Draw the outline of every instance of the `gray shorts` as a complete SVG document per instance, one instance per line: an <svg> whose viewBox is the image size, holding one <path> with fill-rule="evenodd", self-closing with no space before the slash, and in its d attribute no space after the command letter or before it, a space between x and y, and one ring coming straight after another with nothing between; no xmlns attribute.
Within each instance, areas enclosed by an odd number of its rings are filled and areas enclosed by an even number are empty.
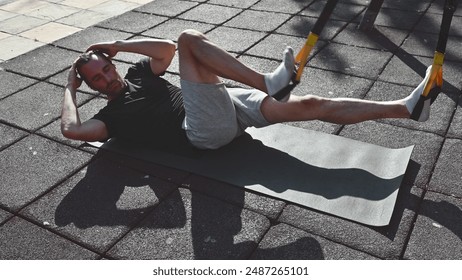
<svg viewBox="0 0 462 280"><path fill-rule="evenodd" d="M216 84L202 84L181 80L181 85L183 96L186 116L182 126L186 131L187 136L192 145L201 149L216 149L229 143L244 132L247 127L263 127L271 124L263 117L260 107L267 94L261 91L255 89L227 88L222 83Z"/></svg>

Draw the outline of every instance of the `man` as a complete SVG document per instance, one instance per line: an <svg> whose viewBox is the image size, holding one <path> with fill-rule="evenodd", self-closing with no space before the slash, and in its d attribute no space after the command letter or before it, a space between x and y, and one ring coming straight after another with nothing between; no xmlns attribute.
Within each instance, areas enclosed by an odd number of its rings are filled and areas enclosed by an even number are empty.
<svg viewBox="0 0 462 280"><path fill-rule="evenodd" d="M179 59L181 90L160 77L167 70L176 52L176 46L172 41L151 39L131 40L98 43L89 47L86 53L74 62L70 70L64 97L61 128L64 137L86 141L101 141L114 137L137 143L145 143L161 147L186 143L200 149L216 149L227 144L242 133L248 126L261 127L280 122L318 120L341 124L351 124L379 118L409 118L414 110L419 99L429 72L422 83L407 97L401 100L380 102L346 98L329 99L311 95L301 96L290 96L288 100L278 101L271 97L289 83L295 66L293 52L289 46L284 52L282 64L273 72L264 74L257 72L243 64L195 30L186 30L179 36L177 44ZM76 91L81 84L81 78L92 88L108 96L108 105L91 119L81 123L76 104ZM124 79L118 72L110 59L119 52L130 52L144 55L148 57L130 68ZM240 89L226 88L220 81L220 77L234 80L250 86L255 89ZM430 109L428 101L416 118L421 121L428 119Z"/></svg>

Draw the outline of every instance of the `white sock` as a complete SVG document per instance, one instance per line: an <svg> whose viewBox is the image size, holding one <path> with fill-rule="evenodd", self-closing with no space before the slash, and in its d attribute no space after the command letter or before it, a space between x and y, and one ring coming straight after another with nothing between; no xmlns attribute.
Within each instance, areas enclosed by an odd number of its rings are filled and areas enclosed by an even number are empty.
<svg viewBox="0 0 462 280"><path fill-rule="evenodd" d="M405 103L408 110L410 114L412 114L416 105L421 97L426 83L429 78L432 66L429 66L427 69L425 78L423 80L414 90L409 96L405 98ZM431 101L429 99L424 102L424 106L418 120L421 121L426 121L429 117Z"/></svg>
<svg viewBox="0 0 462 280"><path fill-rule="evenodd" d="M272 96L290 83L293 72L295 68L295 63L293 50L289 45L284 51L283 56L283 60L281 64L271 73L264 74L265 82L269 95Z"/></svg>

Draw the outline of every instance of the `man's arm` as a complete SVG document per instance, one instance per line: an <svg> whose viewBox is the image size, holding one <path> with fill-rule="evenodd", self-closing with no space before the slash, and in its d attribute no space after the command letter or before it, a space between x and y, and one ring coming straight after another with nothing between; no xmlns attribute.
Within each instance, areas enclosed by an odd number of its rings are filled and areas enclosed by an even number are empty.
<svg viewBox="0 0 462 280"><path fill-rule="evenodd" d="M158 75L166 71L170 64L175 54L176 46L174 42L170 40L150 39L137 39L135 40L119 40L111 42L104 42L91 45L87 50L99 50L105 53L111 57L115 56L119 52L128 52L141 54L150 57L150 61L151 69L154 74Z"/></svg>
<svg viewBox="0 0 462 280"><path fill-rule="evenodd" d="M82 81L77 76L74 62L69 72L68 79L68 83L65 88L61 117L61 132L66 138L84 141L97 141L106 140L108 137L108 132L104 122L98 120L92 119L85 122L81 123L76 103L76 92Z"/></svg>

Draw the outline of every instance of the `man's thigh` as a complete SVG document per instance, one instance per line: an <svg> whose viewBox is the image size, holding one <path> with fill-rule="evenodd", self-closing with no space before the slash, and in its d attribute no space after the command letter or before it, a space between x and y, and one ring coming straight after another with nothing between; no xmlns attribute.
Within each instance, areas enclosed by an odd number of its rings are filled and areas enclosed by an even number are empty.
<svg viewBox="0 0 462 280"><path fill-rule="evenodd" d="M207 149L215 149L225 145L232 141L238 135L239 130L235 107L228 93L226 88L222 83L214 84L204 84L181 80L181 84L186 114L186 117L183 126L191 143L198 148Z"/></svg>

